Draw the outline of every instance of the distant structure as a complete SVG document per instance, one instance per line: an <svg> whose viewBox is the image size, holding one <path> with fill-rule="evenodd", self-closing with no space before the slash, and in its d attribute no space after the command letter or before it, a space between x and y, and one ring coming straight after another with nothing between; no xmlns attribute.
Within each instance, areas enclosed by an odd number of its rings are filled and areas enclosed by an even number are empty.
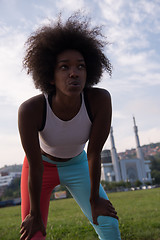
<svg viewBox="0 0 160 240"><path fill-rule="evenodd" d="M117 152L115 146L113 134L113 129L112 126L110 132L111 148L111 154L113 166L114 174L115 172L115 181L117 182L121 180L121 176L119 163L118 158Z"/></svg>
<svg viewBox="0 0 160 240"><path fill-rule="evenodd" d="M111 148L111 152L110 150L106 150L102 151L101 158L101 180L104 180L109 182L114 181L118 182L122 180L125 181L136 182L134 181L139 180L143 183L147 182L151 182L151 178L150 161L148 160L144 160L144 158L142 150L140 146L139 138L138 133L138 128L136 125L135 117L133 117L134 129L135 138L136 144L136 148L137 158L131 159L119 159L118 156L115 145L113 133L113 129L111 126L110 134Z"/></svg>
<svg viewBox="0 0 160 240"><path fill-rule="evenodd" d="M2 187L6 187L10 185L14 178L21 177L21 172L9 172L11 173L5 172L1 172L0 175L0 188Z"/></svg>
<svg viewBox="0 0 160 240"><path fill-rule="evenodd" d="M0 197L2 196L4 191L6 188L7 187L10 185L14 178L20 177L21 176L21 172L9 172L11 173L5 172L0 172ZM0 206L1 208L1 204Z"/></svg>

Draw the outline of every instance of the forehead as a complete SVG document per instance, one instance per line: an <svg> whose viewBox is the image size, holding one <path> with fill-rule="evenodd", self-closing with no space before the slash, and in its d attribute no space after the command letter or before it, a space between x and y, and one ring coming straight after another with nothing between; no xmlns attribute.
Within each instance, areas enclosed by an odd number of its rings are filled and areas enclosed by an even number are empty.
<svg viewBox="0 0 160 240"><path fill-rule="evenodd" d="M84 57L83 56L79 51L75 50L66 50L64 51L59 54L58 54L57 58L57 62L66 61L70 61L74 60L79 61L84 61Z"/></svg>

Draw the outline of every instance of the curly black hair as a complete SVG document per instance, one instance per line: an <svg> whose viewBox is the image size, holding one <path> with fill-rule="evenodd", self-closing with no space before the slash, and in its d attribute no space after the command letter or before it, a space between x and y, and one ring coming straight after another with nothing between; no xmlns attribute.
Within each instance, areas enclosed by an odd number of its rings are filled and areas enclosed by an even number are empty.
<svg viewBox="0 0 160 240"><path fill-rule="evenodd" d="M70 49L79 51L83 55L86 65L87 74L87 78L85 88L95 85L99 82L101 77L104 70L105 70L109 73L110 77L112 73L112 67L110 62L108 58L104 55L103 50L107 43L101 33L101 27L94 27L90 28L90 20L85 17L82 17L78 14L74 14L69 17L65 23L62 23L60 15L54 25L51 21L50 25L42 27L33 33L28 39L26 43L27 48L26 50L26 54L23 60L23 66L27 69L27 73L32 75L35 87L39 89L43 92L48 94L55 91L55 86L49 83L53 80L54 75L54 71L56 64L57 55L66 50Z"/></svg>

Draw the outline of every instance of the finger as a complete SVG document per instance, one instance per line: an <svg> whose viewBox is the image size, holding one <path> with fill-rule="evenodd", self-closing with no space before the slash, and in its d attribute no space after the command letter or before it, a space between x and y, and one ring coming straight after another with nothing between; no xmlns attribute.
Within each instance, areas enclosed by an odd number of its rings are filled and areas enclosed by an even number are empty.
<svg viewBox="0 0 160 240"><path fill-rule="evenodd" d="M24 232L25 230L23 226L20 231L21 236Z"/></svg>
<svg viewBox="0 0 160 240"><path fill-rule="evenodd" d="M110 213L110 215L109 216L117 219L118 220L119 220L118 216L114 214Z"/></svg>
<svg viewBox="0 0 160 240"><path fill-rule="evenodd" d="M117 214L117 213L114 207L110 205L110 206L107 207L109 211L113 212L113 213Z"/></svg>
<svg viewBox="0 0 160 240"><path fill-rule="evenodd" d="M24 240L31 240L33 235L33 233L31 236L31 234Z"/></svg>
<svg viewBox="0 0 160 240"><path fill-rule="evenodd" d="M41 233L42 231L43 236L46 236L46 231L45 227L43 227Z"/></svg>
<svg viewBox="0 0 160 240"><path fill-rule="evenodd" d="M21 235L20 240L25 240L27 236L28 235L26 231Z"/></svg>
<svg viewBox="0 0 160 240"><path fill-rule="evenodd" d="M26 217L22 223L21 222L20 228L24 227L25 226L27 217Z"/></svg>
<svg viewBox="0 0 160 240"><path fill-rule="evenodd" d="M117 219L118 221L119 219L120 218L116 215L112 216Z"/></svg>
<svg viewBox="0 0 160 240"><path fill-rule="evenodd" d="M97 217L93 217L93 223L96 225L98 225Z"/></svg>
<svg viewBox="0 0 160 240"><path fill-rule="evenodd" d="M106 206L115 210L114 206L110 203L112 202L109 202L105 205L108 205Z"/></svg>
<svg viewBox="0 0 160 240"><path fill-rule="evenodd" d="M109 205L113 206L111 202L108 200L106 200Z"/></svg>
<svg viewBox="0 0 160 240"><path fill-rule="evenodd" d="M117 211L113 208L109 208L106 210L112 213L117 214Z"/></svg>
<svg viewBox="0 0 160 240"><path fill-rule="evenodd" d="M108 216L112 215L117 216L117 212L107 211L106 212L104 215L108 215Z"/></svg>
<svg viewBox="0 0 160 240"><path fill-rule="evenodd" d="M23 228L24 226L24 222L22 222L20 226L20 228Z"/></svg>

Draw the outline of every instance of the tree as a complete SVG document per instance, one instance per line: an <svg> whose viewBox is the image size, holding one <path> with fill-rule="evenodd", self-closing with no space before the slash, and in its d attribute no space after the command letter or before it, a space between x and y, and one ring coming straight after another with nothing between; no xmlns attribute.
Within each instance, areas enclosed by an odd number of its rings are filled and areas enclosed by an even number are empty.
<svg viewBox="0 0 160 240"><path fill-rule="evenodd" d="M139 187L143 184L142 183L141 181L137 179L134 184L135 184L135 187Z"/></svg>
<svg viewBox="0 0 160 240"><path fill-rule="evenodd" d="M153 180L153 183L156 184L160 184L160 153L158 153L158 154L154 156L152 161L151 162L151 176Z"/></svg>
<svg viewBox="0 0 160 240"><path fill-rule="evenodd" d="M151 162L151 168L152 172L154 170L160 171L160 158L158 156L154 156L154 158Z"/></svg>
<svg viewBox="0 0 160 240"><path fill-rule="evenodd" d="M129 182L119 181L121 182L109 182L102 180L104 181L101 181L102 186L103 186L105 191L116 191L121 190L125 188L129 188L131 187L131 183Z"/></svg>
<svg viewBox="0 0 160 240"><path fill-rule="evenodd" d="M153 178L153 183L156 184L160 184L160 171L156 170L152 170L151 174L152 180Z"/></svg>

